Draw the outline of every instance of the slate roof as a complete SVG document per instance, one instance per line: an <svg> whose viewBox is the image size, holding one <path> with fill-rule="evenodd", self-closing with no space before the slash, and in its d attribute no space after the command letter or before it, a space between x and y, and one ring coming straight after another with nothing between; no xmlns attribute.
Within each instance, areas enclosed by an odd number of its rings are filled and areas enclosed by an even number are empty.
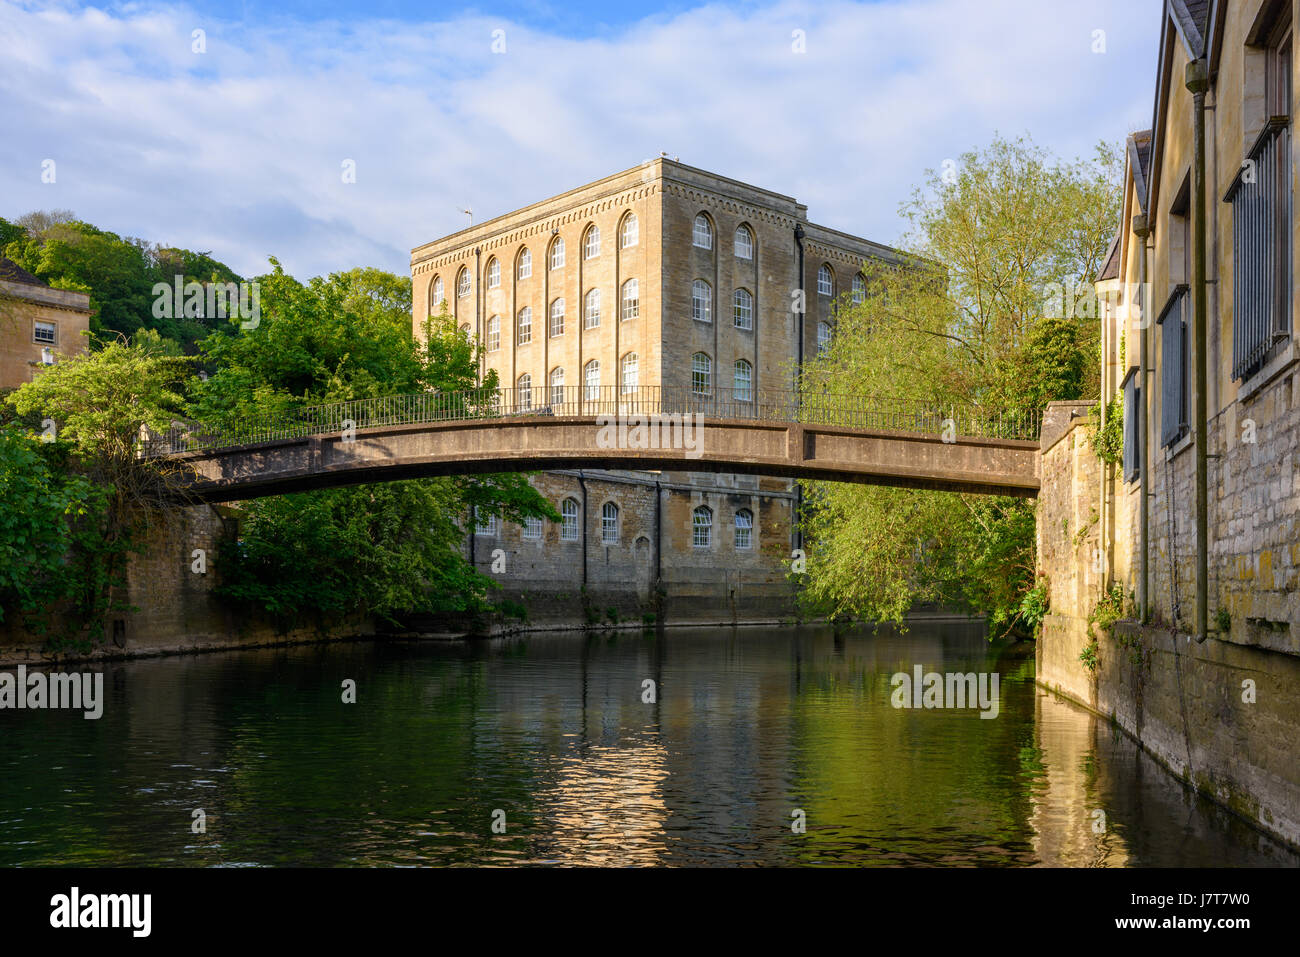
<svg viewBox="0 0 1300 957"><path fill-rule="evenodd" d="M1120 235L1117 233L1110 247L1107 257L1098 277L1098 281L1102 281L1117 278L1119 274L1119 263Z"/></svg>
<svg viewBox="0 0 1300 957"><path fill-rule="evenodd" d="M2 255L0 255L0 280L46 287L46 284Z"/></svg>

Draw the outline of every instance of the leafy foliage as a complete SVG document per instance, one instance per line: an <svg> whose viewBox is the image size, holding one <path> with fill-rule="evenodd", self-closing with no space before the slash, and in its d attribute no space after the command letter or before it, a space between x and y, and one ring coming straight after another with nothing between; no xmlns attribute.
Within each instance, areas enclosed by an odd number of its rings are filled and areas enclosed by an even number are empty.
<svg viewBox="0 0 1300 957"><path fill-rule="evenodd" d="M1118 151L1101 145L1092 161L1060 162L1028 141L996 139L986 150L964 154L949 177L934 173L901 210L912 226L905 245L914 258L903 267L865 265L865 301L839 303L835 336L828 351L806 365L800 385L807 395L824 392L868 396L891 396L936 408L969 407L988 415L1040 413L1049 401L1097 394L1099 325L1090 316L1045 317L1046 292L1054 285L1072 290L1096 278L1119 216ZM812 612L899 621L916 602L953 602L988 616L992 634L1033 629L1025 616L1024 597L1034 584L1034 516L1031 502L813 482L804 484L807 503L802 519L808 545L804 600Z"/></svg>
<svg viewBox="0 0 1300 957"><path fill-rule="evenodd" d="M1104 417L1105 423L1094 429L1090 437L1090 443L1094 452L1101 460L1113 465L1120 462L1123 452L1123 393L1117 393L1105 406ZM1099 401L1095 410L1100 416L1101 408Z"/></svg>
<svg viewBox="0 0 1300 957"><path fill-rule="evenodd" d="M231 601L270 614L284 627L310 616L323 623L351 616L376 616L392 620L404 612L478 610L495 583L475 571L462 554L464 527L473 509L520 523L529 516L559 521L559 516L519 473L395 482L382 485L308 492L254 501L244 505L239 542L228 543L221 554L223 583L218 593ZM261 278L261 320L254 330L220 329L201 344L203 362L215 371L205 380L192 381L193 415L204 422L223 423L318 402L434 390L453 392L478 388L479 349L458 331L447 312L429 321L420 340L410 336L410 281L375 269L354 270L300 284L272 260L273 272ZM496 387L495 372L482 387Z"/></svg>
<svg viewBox="0 0 1300 957"><path fill-rule="evenodd" d="M105 490L67 468L68 444L41 442L21 423L10 421L0 427L0 516L0 620L17 616L29 633L46 635L51 651L70 646L84 649L93 635L102 639L104 613L112 606L109 589L123 544L108 542L103 535L108 505ZM68 626L48 635L51 622L49 612L61 605L66 605Z"/></svg>
<svg viewBox="0 0 1300 957"><path fill-rule="evenodd" d="M91 332L109 340L116 334L129 336L148 328L189 347L212 331L216 319L153 316L154 286L160 282L171 285L179 275L183 282L240 282L240 277L208 253L156 245L137 238L123 237L78 220L68 210L24 215L16 225L0 220L0 251L20 266L56 288L88 292L91 305Z"/></svg>
<svg viewBox="0 0 1300 957"><path fill-rule="evenodd" d="M63 513L70 521L66 538L50 539L47 514L9 511L14 520L12 566L29 572L50 601L75 597L74 612L66 617L82 648L93 636L101 641L107 612L118 609L126 562L151 514L171 500L185 472L166 460L139 458L139 440L146 429L164 430L184 404L180 388L188 372L189 360L175 355L175 347L147 329L130 342L120 339L90 353L68 357L9 395L6 400L29 430L52 419L55 440L41 458L45 474L16 438L11 437L9 465L15 487L62 489L68 500ZM55 548L61 551L61 584L51 588L48 577ZM29 616L35 612L22 594L14 593L14 601Z"/></svg>

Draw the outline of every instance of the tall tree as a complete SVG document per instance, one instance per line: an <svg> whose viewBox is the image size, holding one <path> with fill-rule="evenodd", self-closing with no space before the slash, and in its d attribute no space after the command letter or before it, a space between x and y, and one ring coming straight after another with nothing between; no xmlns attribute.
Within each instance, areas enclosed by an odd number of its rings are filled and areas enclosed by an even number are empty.
<svg viewBox="0 0 1300 957"><path fill-rule="evenodd" d="M840 303L832 346L805 368L800 385L810 400L825 392L895 397L941 409L966 408L988 415L1037 415L1050 400L1085 397L1097 391L1099 326L1092 314L1050 316L1052 291L1094 281L1119 220L1119 151L1102 144L1090 160L1060 161L1026 139L995 139L985 150L968 152L943 173L932 172L901 210L911 227L903 245L917 259L905 268L867 267L867 294L862 304ZM818 612L898 621L917 602L953 603L988 615L998 632L1016 627L1022 598L1034 583L1033 504L1021 500L807 482L803 521L808 545L804 600Z"/></svg>
<svg viewBox="0 0 1300 957"><path fill-rule="evenodd" d="M249 502L243 510L240 541L223 549L221 595L274 616L283 626L309 619L325 622L350 615L369 615L393 619L405 612L481 608L493 583L472 569L461 550L470 515L476 513L521 522L530 517L560 519L550 504L518 473L438 478L303 493ZM411 336L410 280L373 269L356 269L303 283L287 276L273 259L273 272L258 279L262 292L260 321L248 330L232 323L202 343L203 358L213 374L193 383L193 416L206 423L236 429L267 414L287 414L310 404L412 393L490 393L496 389L495 372L479 381L481 348L461 334L447 311L429 320L420 338Z"/></svg>

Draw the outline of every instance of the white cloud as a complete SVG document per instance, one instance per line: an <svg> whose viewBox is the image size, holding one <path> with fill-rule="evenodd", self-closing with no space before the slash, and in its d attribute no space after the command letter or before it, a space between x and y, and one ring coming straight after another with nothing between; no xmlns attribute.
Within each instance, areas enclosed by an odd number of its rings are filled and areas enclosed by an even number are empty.
<svg viewBox="0 0 1300 957"><path fill-rule="evenodd" d="M1030 132L1038 142L1070 157L1149 124L1159 6L1111 0L1072 5L1028 0L713 4L594 38L564 38L477 14L438 23L273 21L250 27L199 16L182 5L136 4L110 12L0 2L0 93L8 131L0 144L0 215L13 217L34 208L69 208L105 229L212 252L246 275L261 271L272 253L300 277L365 264L405 272L410 248L464 226L458 207L471 206L478 221L636 164L664 149L688 163L798 197L814 221L888 243L900 235L897 207L928 168L1002 133ZM41 160L58 161L57 183L40 183ZM191 30L206 30L207 53L191 53ZM357 161L357 183L341 183L342 160ZM492 30L505 28L507 53L491 53ZM1107 30L1107 53L1091 53L1094 29ZM807 53L790 51L795 28L806 33Z"/></svg>

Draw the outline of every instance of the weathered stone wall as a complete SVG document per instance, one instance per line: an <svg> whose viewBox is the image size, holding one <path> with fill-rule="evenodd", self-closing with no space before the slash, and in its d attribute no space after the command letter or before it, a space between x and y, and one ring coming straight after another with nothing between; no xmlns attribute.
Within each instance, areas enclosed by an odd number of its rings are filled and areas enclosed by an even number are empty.
<svg viewBox="0 0 1300 957"><path fill-rule="evenodd" d="M125 601L133 608L109 617L106 642L89 653L68 652L60 657L122 657L187 652L367 635L375 632L371 622L357 620L323 630L307 622L282 633L270 622L238 616L211 593L220 579L216 558L224 520L215 507L199 506L179 510L152 525L147 534L148 546L129 563ZM0 627L0 664L49 659L49 653L42 638L25 633L13 620ZM196 549L205 552L206 574L195 571Z"/></svg>
<svg viewBox="0 0 1300 957"><path fill-rule="evenodd" d="M1193 451L1175 455L1167 466L1162 452L1153 483L1151 599L1160 621L1145 629L1132 621L1117 623L1113 637L1088 626L1088 619L1103 592L1105 562L1098 559L1099 529L1093 523L1102 483L1112 480L1089 446L1087 422L1081 403L1052 403L1043 430L1042 490L1039 497L1038 552L1040 570L1049 576L1051 608L1037 647L1037 681L1111 718L1170 769L1206 794L1293 845L1300 845L1300 764L1295 757L1295 742L1300 739L1300 657L1283 649L1281 639L1290 632L1266 629L1267 642L1234 614L1231 632L1197 643L1188 635L1193 603L1194 536L1190 471ZM1261 583L1258 564L1241 566L1244 554L1278 552L1275 536L1296 511L1291 499L1279 499L1279 472L1293 468L1293 452L1274 445L1281 462L1251 461L1251 448L1219 460L1232 481L1212 482L1211 551L1211 608L1217 595L1256 607L1294 596L1294 582L1274 571ZM1129 487L1113 501L1119 527L1136 522L1136 498ZM1172 629L1168 518L1172 517L1174 577L1178 582L1180 628ZM1097 667L1091 672L1078 656L1095 637ZM1224 498L1235 498L1243 512L1224 508ZM1128 594L1134 580L1115 577ZM1138 568L1136 554L1125 553L1132 570Z"/></svg>

